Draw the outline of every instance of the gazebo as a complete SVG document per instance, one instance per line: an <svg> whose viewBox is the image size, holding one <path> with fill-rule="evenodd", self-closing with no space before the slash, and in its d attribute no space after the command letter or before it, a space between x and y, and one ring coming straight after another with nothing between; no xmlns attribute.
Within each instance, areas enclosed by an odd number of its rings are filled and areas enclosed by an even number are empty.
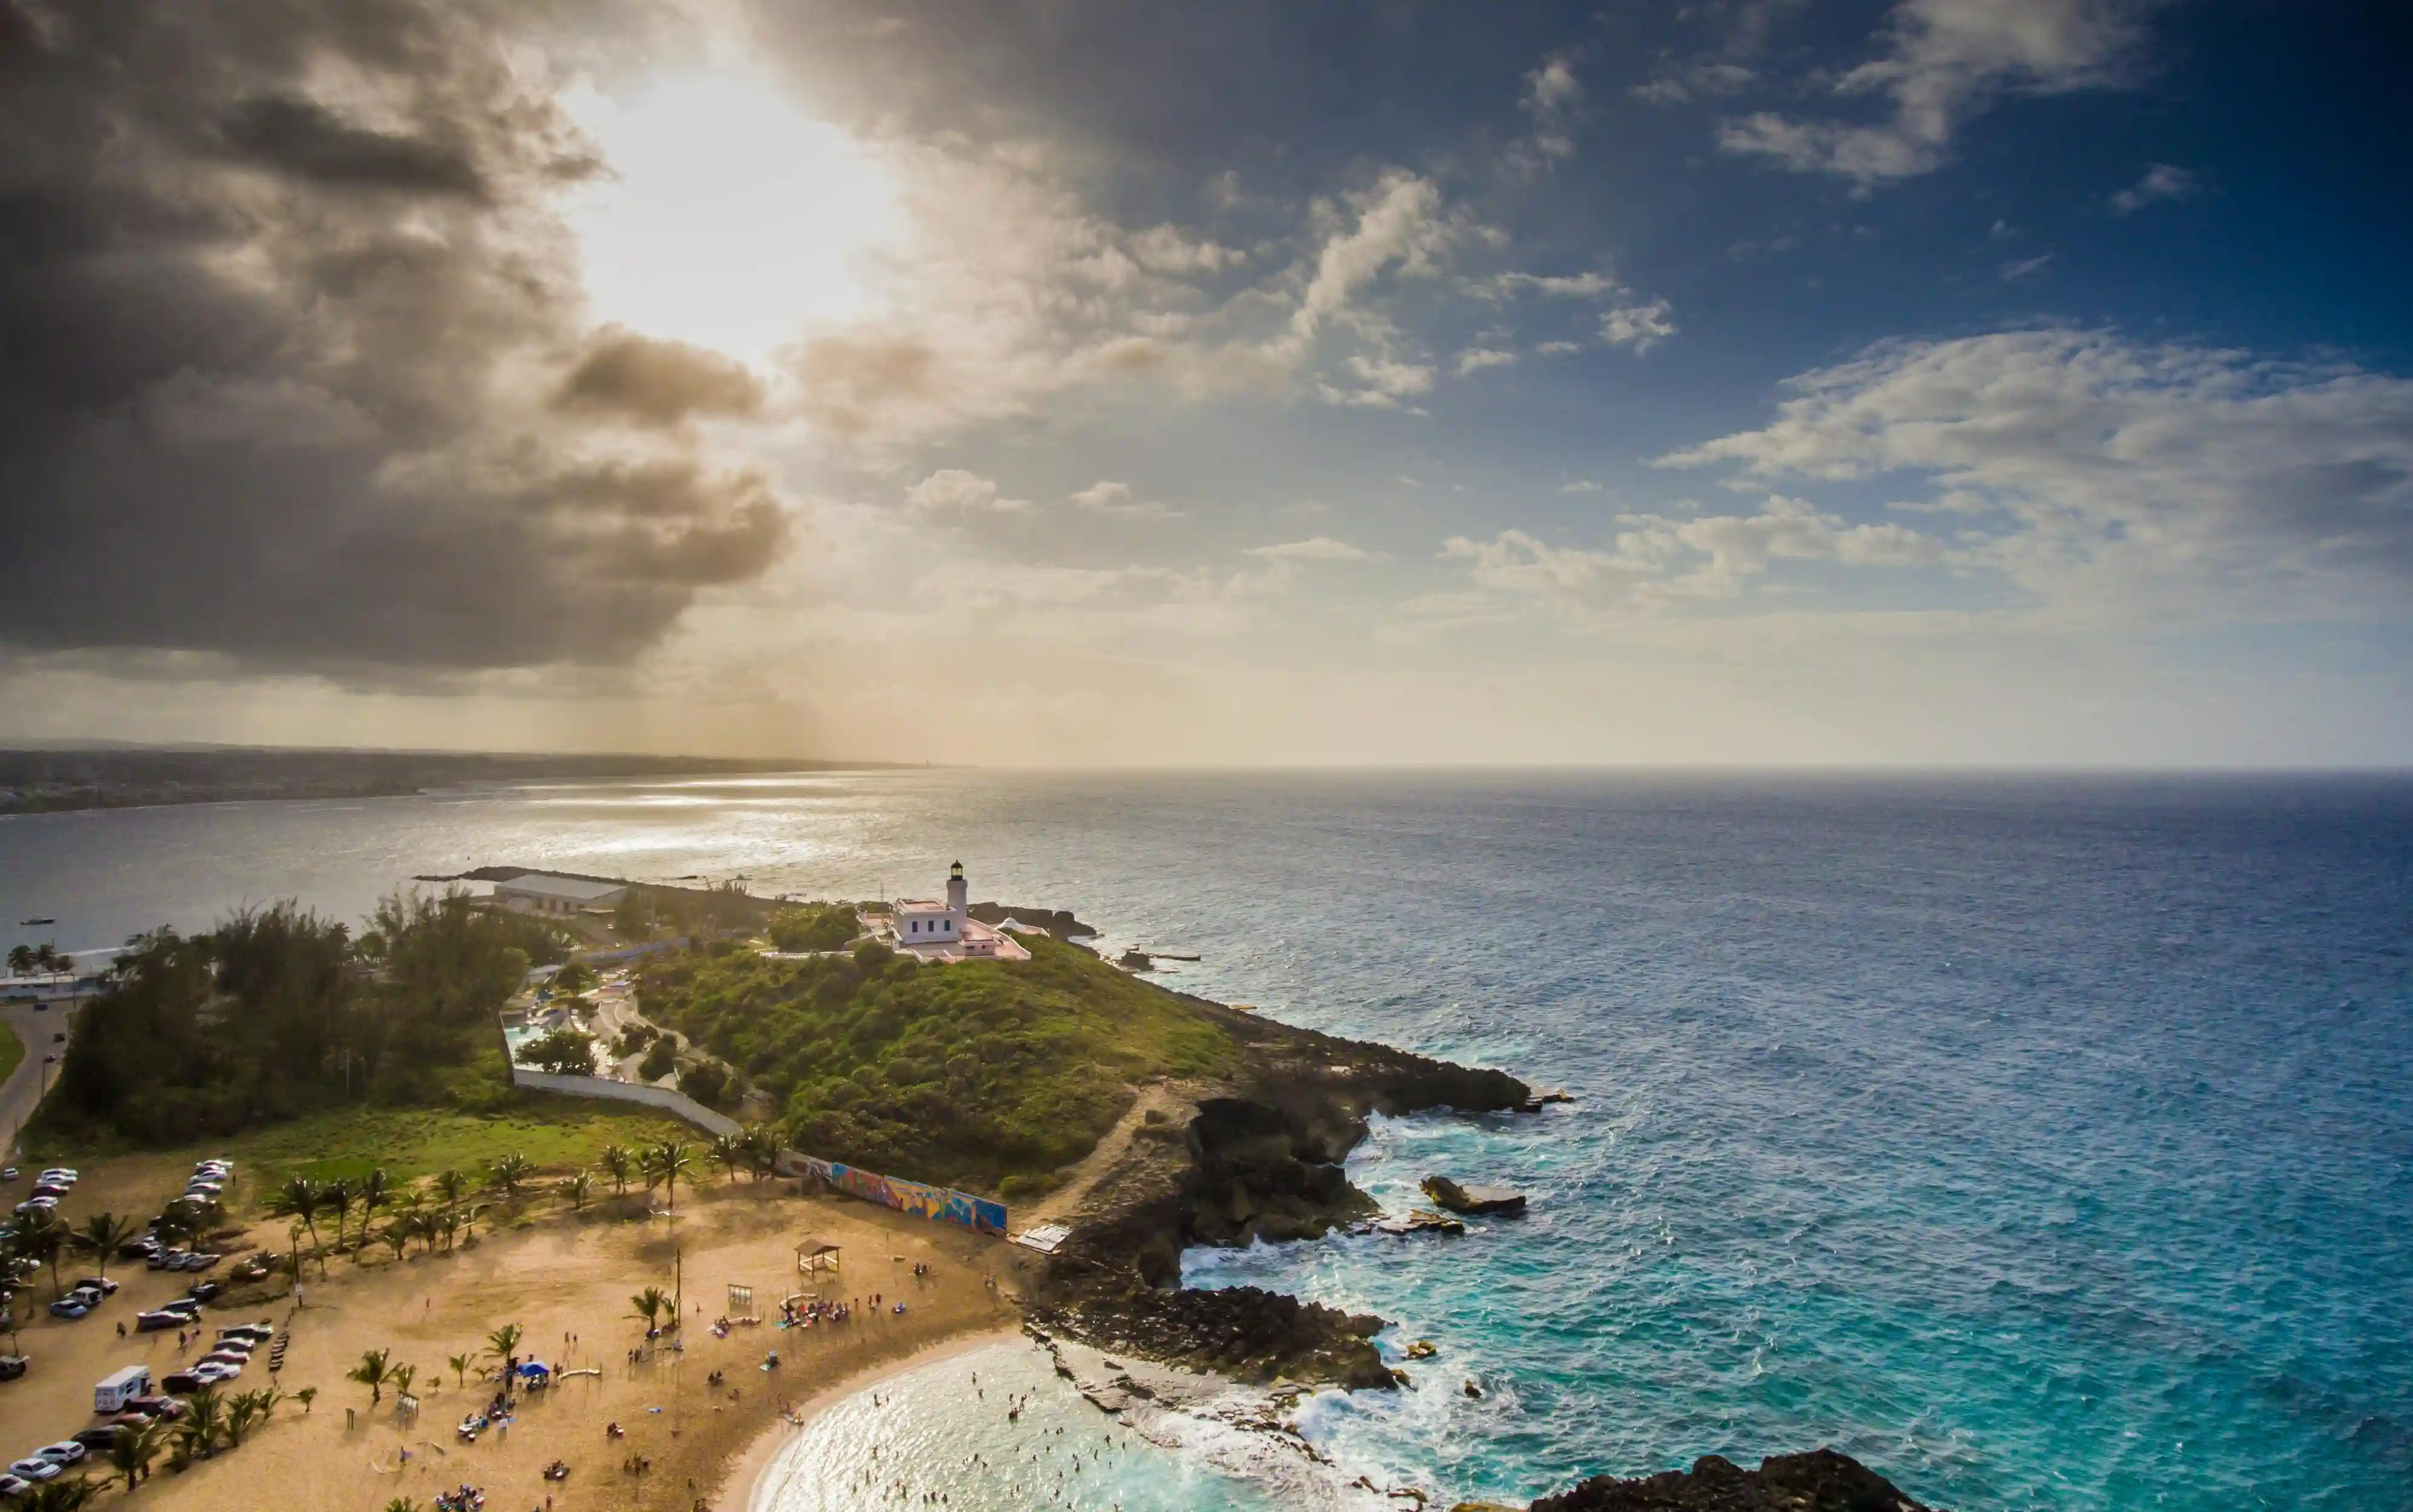
<svg viewBox="0 0 2413 1512"><path fill-rule="evenodd" d="M840 1270L840 1248L837 1244L815 1238L808 1238L800 1241L795 1248L798 1271L807 1276L825 1271L835 1274Z"/></svg>

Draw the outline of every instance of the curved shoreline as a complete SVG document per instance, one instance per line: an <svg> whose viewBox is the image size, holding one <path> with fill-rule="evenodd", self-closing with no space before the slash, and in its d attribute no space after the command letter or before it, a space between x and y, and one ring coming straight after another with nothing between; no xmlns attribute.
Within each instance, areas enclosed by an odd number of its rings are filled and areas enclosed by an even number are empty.
<svg viewBox="0 0 2413 1512"><path fill-rule="evenodd" d="M779 1452L811 1419L836 1402L855 1395L898 1374L997 1343L1008 1342L1024 1337L1019 1324L958 1333L928 1343L908 1355L866 1366L827 1386L794 1409L795 1421L775 1419L726 1465L722 1477L710 1501L711 1512L751 1512L762 1482Z"/></svg>

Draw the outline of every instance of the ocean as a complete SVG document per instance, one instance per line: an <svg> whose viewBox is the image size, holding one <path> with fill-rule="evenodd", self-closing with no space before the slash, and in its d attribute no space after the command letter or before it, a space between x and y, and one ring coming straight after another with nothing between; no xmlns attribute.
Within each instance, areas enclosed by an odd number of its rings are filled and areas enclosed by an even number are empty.
<svg viewBox="0 0 2413 1512"><path fill-rule="evenodd" d="M140 927L204 926L229 908L288 895L350 917L413 874L506 861L650 879L746 876L756 890L848 897L928 890L960 858L979 897L1073 908L1121 945L1198 954L1164 980L1297 1023L1509 1070L1577 1100L1539 1115L1384 1120L1352 1164L1357 1183L1397 1206L1433 1170L1528 1191L1533 1210L1454 1239L1354 1238L1185 1257L1192 1284L1262 1283L1397 1321L1379 1342L1411 1371L1410 1390L1312 1398L1298 1420L1329 1466L1294 1477L1215 1449L1216 1430L1117 1431L1010 1345L986 1369L1025 1371L1069 1431L1096 1438L1075 1505L1187 1512L1347 1504L1353 1478L1455 1499L1522 1500L1595 1472L1632 1474L1833 1444L1932 1504L1968 1508L2413 1509L2413 782L2401 778L1507 774L1042 776L936 771L510 788L361 803L229 805L0 820L0 922L56 916L10 937L103 950ZM950 1477L964 1506L1048 1505L1037 1468L987 1474L1028 1442L961 1401L974 1355L901 1377L800 1432L764 1512L830 1512L897 1503L847 1456L878 1422L910 1473Z"/></svg>

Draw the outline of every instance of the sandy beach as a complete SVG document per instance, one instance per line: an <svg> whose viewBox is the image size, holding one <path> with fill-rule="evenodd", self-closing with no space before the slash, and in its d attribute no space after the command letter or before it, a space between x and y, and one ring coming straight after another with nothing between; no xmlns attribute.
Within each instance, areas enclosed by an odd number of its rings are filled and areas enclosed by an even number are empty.
<svg viewBox="0 0 2413 1512"><path fill-rule="evenodd" d="M290 1349L277 1381L289 1397L244 1445L175 1474L163 1458L131 1502L183 1512L246 1512L273 1503L371 1512L399 1496L422 1504L464 1482L485 1490L489 1510L744 1507L755 1476L789 1432L782 1408L802 1415L936 1347L977 1344L1014 1326L1013 1251L976 1235L853 1202L792 1196L793 1186L738 1183L683 1200L677 1219L547 1213L451 1255L332 1260L325 1282L311 1268L298 1312L289 1301L209 1314L211 1328L266 1315L290 1329ZM115 1337L114 1323L182 1287L167 1276L117 1266L126 1289L91 1320L29 1325L22 1339L37 1370L0 1396L0 1446L17 1454L92 1424L91 1384L122 1363L148 1363L161 1375L200 1350L179 1352L174 1332ZM512 1422L464 1444L454 1427L494 1395L485 1336L511 1322L525 1330L519 1352L574 1374L522 1398ZM733 1313L730 1285L751 1286L753 1313L776 1320L781 1297L802 1290L862 1303L850 1322L783 1330L767 1322L712 1337L714 1319ZM645 1330L629 1299L646 1286L684 1286L683 1347L631 1360ZM377 1402L345 1373L374 1347L416 1367L417 1420L402 1416L392 1387ZM842 1270L807 1279L797 1274L793 1246L807 1234L841 1245ZM228 1391L267 1384L265 1364L254 1364ZM572 1467L566 1481L547 1482L540 1472L557 1459ZM314 1386L318 1396L307 1411L289 1394ZM447 1361L476 1355L465 1378Z"/></svg>

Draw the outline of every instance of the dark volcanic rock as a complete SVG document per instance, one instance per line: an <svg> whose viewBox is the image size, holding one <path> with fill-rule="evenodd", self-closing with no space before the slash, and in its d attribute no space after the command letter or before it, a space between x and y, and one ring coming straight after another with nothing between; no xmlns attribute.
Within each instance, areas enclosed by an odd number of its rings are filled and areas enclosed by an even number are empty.
<svg viewBox="0 0 2413 1512"><path fill-rule="evenodd" d="M1768 1458L1757 1471L1747 1471L1718 1456L1702 1457L1690 1472L1669 1472L1645 1478L1622 1480L1603 1476L1584 1481L1569 1490L1533 1502L1531 1512L1931 1512L1866 1466L1829 1448L1806 1453Z"/></svg>
<svg viewBox="0 0 2413 1512"><path fill-rule="evenodd" d="M1421 1189L1440 1207L1460 1214L1522 1215L1528 1201L1524 1195L1505 1189L1483 1186L1464 1187L1446 1177L1436 1175L1423 1178Z"/></svg>

